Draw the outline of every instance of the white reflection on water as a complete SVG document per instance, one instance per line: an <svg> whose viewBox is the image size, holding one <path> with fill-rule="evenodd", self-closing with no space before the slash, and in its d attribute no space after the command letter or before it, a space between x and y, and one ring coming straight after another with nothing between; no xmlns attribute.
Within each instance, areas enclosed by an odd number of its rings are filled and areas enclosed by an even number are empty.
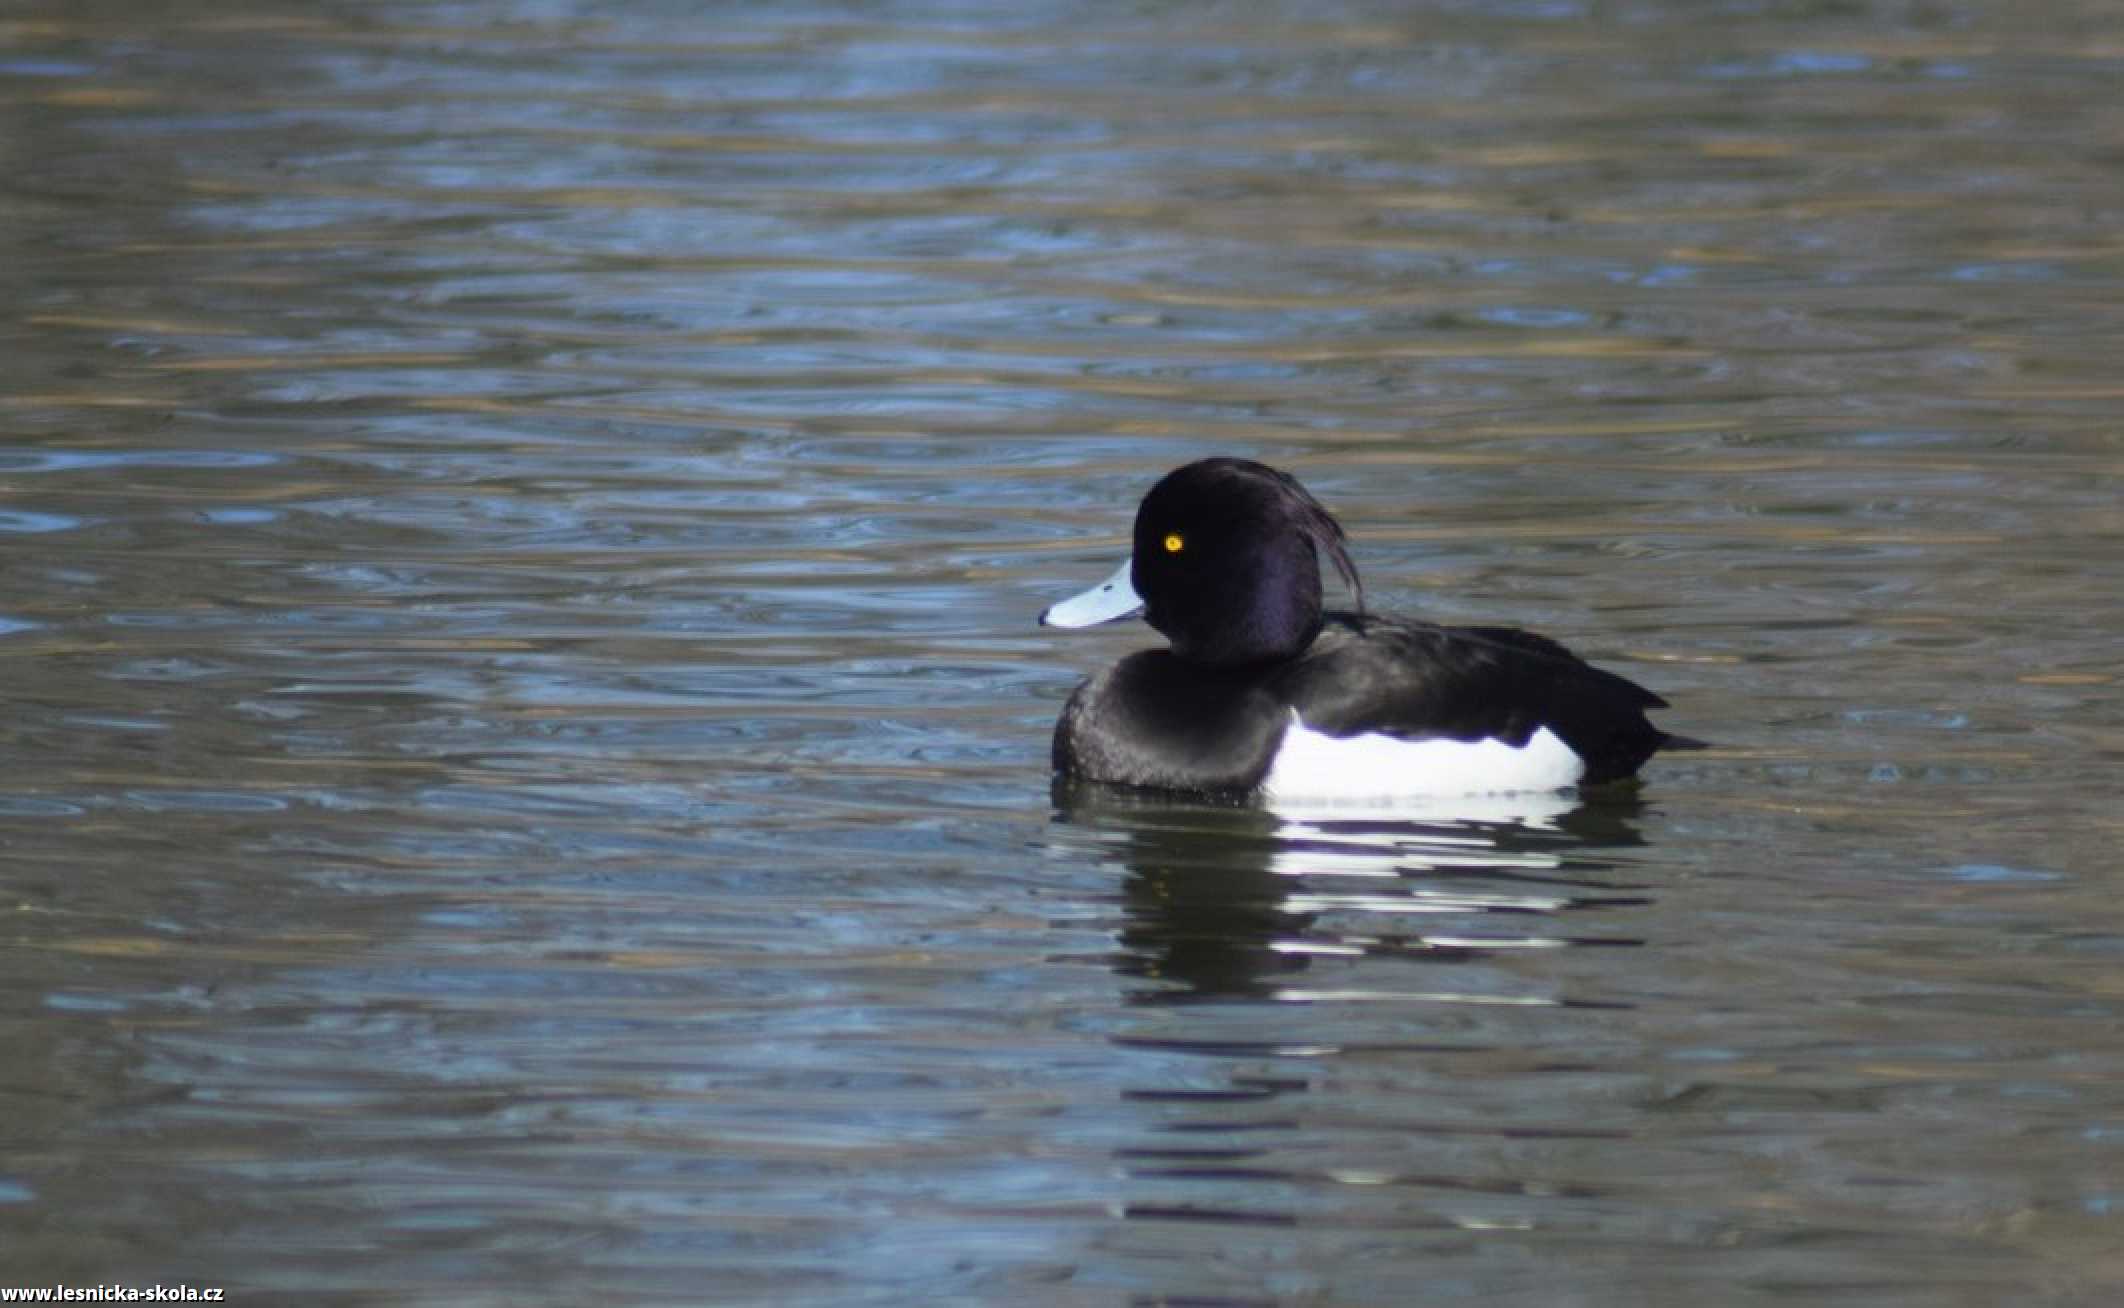
<svg viewBox="0 0 2124 1308"><path fill-rule="evenodd" d="M1155 795L1064 782L1056 789L1064 833L1083 828L1125 872L1129 921L1122 931L1121 971L1156 983L1135 997L1147 1003L1263 998L1320 1002L1399 997L1412 1001L1551 1004L1553 995L1475 994L1416 986L1282 985L1291 972L1331 960L1429 960L1461 965L1502 952L1639 943L1631 938L1566 931L1565 916L1649 902L1612 881L1618 851L1638 842L1628 801L1588 807L1570 795L1483 796L1481 818L1452 817L1453 802L1313 809L1304 821L1267 809L1191 804ZM1441 928L1411 933L1405 923L1414 917L1449 922Z"/></svg>

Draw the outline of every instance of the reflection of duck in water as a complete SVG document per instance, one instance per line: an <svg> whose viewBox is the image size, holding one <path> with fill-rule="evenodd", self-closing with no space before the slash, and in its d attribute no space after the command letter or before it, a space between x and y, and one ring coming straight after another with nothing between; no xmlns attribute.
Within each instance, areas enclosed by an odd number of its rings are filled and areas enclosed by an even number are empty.
<svg viewBox="0 0 2124 1308"><path fill-rule="evenodd" d="M1126 805L1097 808L1097 827L1102 833L1121 832L1126 840L1117 851L1128 872L1123 884L1124 910L1115 969L1123 975L1159 983L1132 996L1141 1003L1224 996L1266 996L1286 975L1307 967L1307 957L1277 947L1304 935L1313 915L1293 910L1286 902L1291 887L1273 871L1278 820L1257 808L1194 806L1156 808ZM1065 805L1065 821L1076 810Z"/></svg>
<svg viewBox="0 0 2124 1308"><path fill-rule="evenodd" d="M1293 478L1256 462L1216 457L1168 473L1146 496L1135 519L1132 559L1102 585L1045 611L1043 623L1073 628L1142 612L1172 648L1135 653L1077 688L1063 711L1054 736L1054 766L1063 775L1123 785L1272 800L1401 798L1558 790L1628 778L1657 750L1698 744L1653 728L1643 713L1665 701L1626 679L1591 666L1551 639L1504 627L1446 627L1367 614L1339 524ZM1358 612L1323 614L1319 554L1322 549L1357 594Z"/></svg>
<svg viewBox="0 0 2124 1308"><path fill-rule="evenodd" d="M1478 819L1399 809L1335 810L1298 817L1253 806L1188 803L1129 789L1060 779L1054 793L1058 819L1111 843L1127 870L1117 972L1157 983L1133 994L1136 1002L1165 1004L1225 998L1309 999L1303 974L1321 959L1398 956L1440 963L1467 962L1505 949L1575 944L1635 944L1630 940L1563 931L1558 915L1644 902L1635 888L1610 881L1602 851L1640 843L1628 802L1582 807L1567 797L1528 795L1522 813L1509 813L1504 802Z"/></svg>

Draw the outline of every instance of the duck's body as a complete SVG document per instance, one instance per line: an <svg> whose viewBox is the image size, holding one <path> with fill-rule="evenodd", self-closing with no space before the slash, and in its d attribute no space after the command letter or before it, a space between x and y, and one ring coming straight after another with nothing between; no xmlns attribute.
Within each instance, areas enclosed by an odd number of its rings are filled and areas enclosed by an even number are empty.
<svg viewBox="0 0 2124 1308"><path fill-rule="evenodd" d="M1628 777L1667 739L1642 714L1665 701L1622 678L1592 667L1543 637L1501 628L1449 628L1394 619L1336 613L1302 655L1294 659L1225 670L1196 667L1166 650L1138 652L1081 685L1067 702L1053 738L1053 766L1062 773L1123 785L1209 793L1260 793L1273 798L1355 798L1545 790Z"/></svg>
<svg viewBox="0 0 2124 1308"><path fill-rule="evenodd" d="M1042 621L1070 627L1122 616L1139 603L1173 648L1133 654L1076 688L1056 725L1052 762L1062 775L1135 787L1273 799L1365 799L1548 790L1627 778L1660 747L1686 743L1651 726L1643 712L1665 701L1620 676L1593 667L1546 637L1507 628L1438 626L1393 618L1321 611L1318 551L1325 548L1341 574L1356 587L1339 525L1289 476L1248 461L1215 458L1180 468L1155 486L1138 513L1132 562L1101 587L1048 610Z"/></svg>

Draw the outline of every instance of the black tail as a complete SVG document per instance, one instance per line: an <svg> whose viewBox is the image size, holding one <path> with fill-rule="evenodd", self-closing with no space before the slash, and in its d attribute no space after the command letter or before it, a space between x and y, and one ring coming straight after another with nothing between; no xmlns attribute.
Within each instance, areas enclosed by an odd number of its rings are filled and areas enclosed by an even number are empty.
<svg viewBox="0 0 2124 1308"><path fill-rule="evenodd" d="M1710 742L1670 733L1662 733L1662 738L1656 748L1660 750L1688 751L1709 749L1713 747Z"/></svg>

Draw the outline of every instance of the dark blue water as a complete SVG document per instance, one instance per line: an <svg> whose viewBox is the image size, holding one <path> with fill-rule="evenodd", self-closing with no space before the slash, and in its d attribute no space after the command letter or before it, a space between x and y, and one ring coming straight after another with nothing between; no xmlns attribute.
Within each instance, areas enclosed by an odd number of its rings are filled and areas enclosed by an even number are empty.
<svg viewBox="0 0 2124 1308"><path fill-rule="evenodd" d="M2115 362L2124 346L2124 53L2101 6L687 6L639 4L26 4L0 17L0 1039L0 1285L226 1285L237 1303L2103 1304L2124 1284L2124 912L2119 895L2124 560ZM1150 633L1041 631L1033 616L1113 566L1140 492L1168 466L1231 452L1289 467L1344 517L1376 607L1542 629L1675 701L1663 724L1719 747L1655 762L1634 798L1393 813L1272 814L1051 790L1046 733L1072 684Z"/></svg>

